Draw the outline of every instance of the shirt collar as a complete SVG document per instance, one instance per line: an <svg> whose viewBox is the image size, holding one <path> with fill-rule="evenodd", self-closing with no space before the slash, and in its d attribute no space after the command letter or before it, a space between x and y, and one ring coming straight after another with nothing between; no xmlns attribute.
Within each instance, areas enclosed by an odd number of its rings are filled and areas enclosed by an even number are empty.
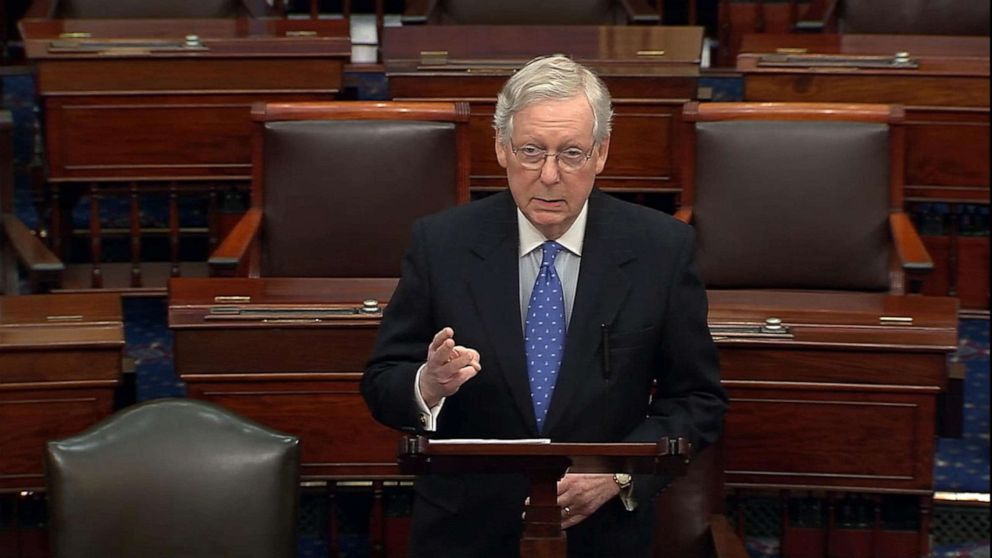
<svg viewBox="0 0 992 558"><path fill-rule="evenodd" d="M519 239L519 256L523 257L539 247L548 240L526 217L521 210L517 207L517 219ZM576 219L567 231L556 241L571 253L581 256L587 219L588 207L588 198L584 204L582 209Z"/></svg>

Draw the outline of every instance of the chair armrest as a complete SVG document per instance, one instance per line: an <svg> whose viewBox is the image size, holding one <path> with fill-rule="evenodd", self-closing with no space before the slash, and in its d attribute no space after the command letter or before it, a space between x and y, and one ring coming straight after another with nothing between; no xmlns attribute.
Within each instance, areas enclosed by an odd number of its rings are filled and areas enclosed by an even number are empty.
<svg viewBox="0 0 992 558"><path fill-rule="evenodd" d="M231 231L209 257L208 264L211 276L231 276L245 263L245 259L252 245L257 240L261 227L263 213L260 208L250 208L242 217Z"/></svg>
<svg viewBox="0 0 992 558"><path fill-rule="evenodd" d="M34 235L26 225L12 214L4 214L2 218L4 232L18 259L31 273L60 273L65 270L65 265L49 249L43 242Z"/></svg>
<svg viewBox="0 0 992 558"><path fill-rule="evenodd" d="M3 251L11 250L12 254L26 269L31 293L61 287L65 266L43 242L34 235L17 217L10 213L0 215L0 241L6 246L0 246ZM12 260L0 269L0 282L7 294L17 294L17 275L16 264ZM4 259L0 254L0 260Z"/></svg>
<svg viewBox="0 0 992 558"><path fill-rule="evenodd" d="M730 526L726 516L722 514L715 514L710 517L710 533L712 540L714 552L716 558L749 558L744 544Z"/></svg>
<svg viewBox="0 0 992 558"><path fill-rule="evenodd" d="M658 11L645 0L620 0L627 16L628 22L634 24L638 24L659 25L661 21Z"/></svg>
<svg viewBox="0 0 992 558"><path fill-rule="evenodd" d="M674 215L675 218L687 224L691 224L692 222L693 211L692 206L683 206L676 211Z"/></svg>
<svg viewBox="0 0 992 558"><path fill-rule="evenodd" d="M795 24L794 28L794 32L822 33L827 31L832 22L837 5L837 0L813 0L801 17Z"/></svg>
<svg viewBox="0 0 992 558"><path fill-rule="evenodd" d="M902 266L907 272L928 272L934 268L933 262L923 242L908 215L901 211L890 213L889 220L890 230L897 255Z"/></svg>
<svg viewBox="0 0 992 558"><path fill-rule="evenodd" d="M898 268L892 271L902 271L906 285L895 284L895 292L906 291L917 294L921 291L924 278L932 271L934 264L922 240L909 217L905 212L895 211L889 214L889 226L894 246L894 254Z"/></svg>
<svg viewBox="0 0 992 558"><path fill-rule="evenodd" d="M405 8L401 18L401 25L417 25L427 23L428 19L432 14L435 8L436 0L407 0L405 3Z"/></svg>

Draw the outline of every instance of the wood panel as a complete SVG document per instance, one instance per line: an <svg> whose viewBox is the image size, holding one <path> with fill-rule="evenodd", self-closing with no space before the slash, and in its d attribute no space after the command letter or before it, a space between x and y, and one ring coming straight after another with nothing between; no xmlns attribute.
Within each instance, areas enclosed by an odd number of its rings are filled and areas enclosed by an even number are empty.
<svg viewBox="0 0 992 558"><path fill-rule="evenodd" d="M47 389L0 389L0 424L4 425L0 430L0 446L3 450L0 460L0 492L44 489L43 451L45 442L76 434L113 412L113 388L116 382L111 383L93 388Z"/></svg>
<svg viewBox="0 0 992 558"><path fill-rule="evenodd" d="M241 376L236 381L220 382L216 378L202 379L184 373L183 378L188 384L190 397L206 399L273 428L296 435L301 439L301 475L306 479L338 479L359 478L364 480L401 477L396 461L400 434L378 423L370 416L359 391L360 374L322 374L319 379L291 380Z"/></svg>
<svg viewBox="0 0 992 558"><path fill-rule="evenodd" d="M148 180L177 178L191 180L222 176L250 177L250 104L255 101L325 100L333 98L342 88L343 64L351 56L347 25L342 22L299 22L229 20L26 20L21 23L29 58L38 70L38 89L44 103L48 163L53 180L108 179ZM182 38L194 31L200 34L192 47ZM68 31L82 37L71 42L59 37ZM308 27L302 35L291 25Z"/></svg>
<svg viewBox="0 0 992 558"><path fill-rule="evenodd" d="M338 92L341 88L343 68L340 60L292 57L203 59L152 59L128 57L116 57L110 60L70 59L45 60L38 68L38 87L44 95L57 95L110 93L124 91L148 93L155 92L223 92L266 91L274 93L305 92L330 95Z"/></svg>
<svg viewBox="0 0 992 558"><path fill-rule="evenodd" d="M727 381L732 411L727 418L725 435L726 451L726 483L733 485L746 484L808 486L839 488L848 487L873 490L885 489L928 492L933 490L932 472L935 447L933 394L920 394L852 391L837 393L825 388L805 390L778 388L754 389Z"/></svg>
<svg viewBox="0 0 992 558"><path fill-rule="evenodd" d="M123 330L119 297L105 294L81 295L38 295L0 298L0 449L0 493L44 489L43 464L43 448L47 441L78 433L112 412L115 391L122 374Z"/></svg>
<svg viewBox="0 0 992 558"><path fill-rule="evenodd" d="M696 98L701 44L700 28L607 28L580 26L517 27L513 26L445 26L387 29L384 39L384 59L393 99L458 100L470 102L471 116L472 169L471 188L477 190L505 188L505 171L499 166L494 155L492 117L498 92L514 70L532 57L551 52L566 52L599 73L613 96L615 113L610 155L603 173L596 178L599 188L629 192L676 192L680 189L674 161L677 144L677 122L682 104ZM444 51L446 60L428 63L420 58L423 51Z"/></svg>

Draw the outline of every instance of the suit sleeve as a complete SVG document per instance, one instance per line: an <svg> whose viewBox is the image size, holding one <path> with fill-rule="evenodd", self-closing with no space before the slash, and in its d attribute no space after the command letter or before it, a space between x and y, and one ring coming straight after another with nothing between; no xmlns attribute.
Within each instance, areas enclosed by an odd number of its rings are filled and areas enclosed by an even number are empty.
<svg viewBox="0 0 992 558"><path fill-rule="evenodd" d="M430 282L428 274L428 261L423 222L419 220L413 227L411 245L403 259L401 279L385 310L372 355L366 366L361 383L361 392L374 418L385 425L399 430L421 431L424 427L414 394L417 370L425 362L428 346L436 331L432 322Z"/></svg>
<svg viewBox="0 0 992 558"><path fill-rule="evenodd" d="M708 306L705 289L694 265L694 233L690 228L675 260L676 265L667 297L667 310L662 322L660 345L660 364L655 373L656 386L646 419L629 434L628 441L655 441L664 436L686 436L691 441L694 455L715 441L721 433L727 402L726 395L720 383L718 354L707 325ZM640 502L652 498L671 481L665 477L637 475L634 484L635 496Z"/></svg>

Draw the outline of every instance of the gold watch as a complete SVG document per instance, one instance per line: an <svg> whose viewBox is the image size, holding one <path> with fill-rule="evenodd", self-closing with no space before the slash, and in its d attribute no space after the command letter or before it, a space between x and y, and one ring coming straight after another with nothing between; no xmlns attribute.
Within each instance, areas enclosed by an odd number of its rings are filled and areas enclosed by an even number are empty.
<svg viewBox="0 0 992 558"><path fill-rule="evenodd" d="M621 491L628 489L632 483L632 478L630 474L624 473L614 473L613 478L614 482L617 484Z"/></svg>

